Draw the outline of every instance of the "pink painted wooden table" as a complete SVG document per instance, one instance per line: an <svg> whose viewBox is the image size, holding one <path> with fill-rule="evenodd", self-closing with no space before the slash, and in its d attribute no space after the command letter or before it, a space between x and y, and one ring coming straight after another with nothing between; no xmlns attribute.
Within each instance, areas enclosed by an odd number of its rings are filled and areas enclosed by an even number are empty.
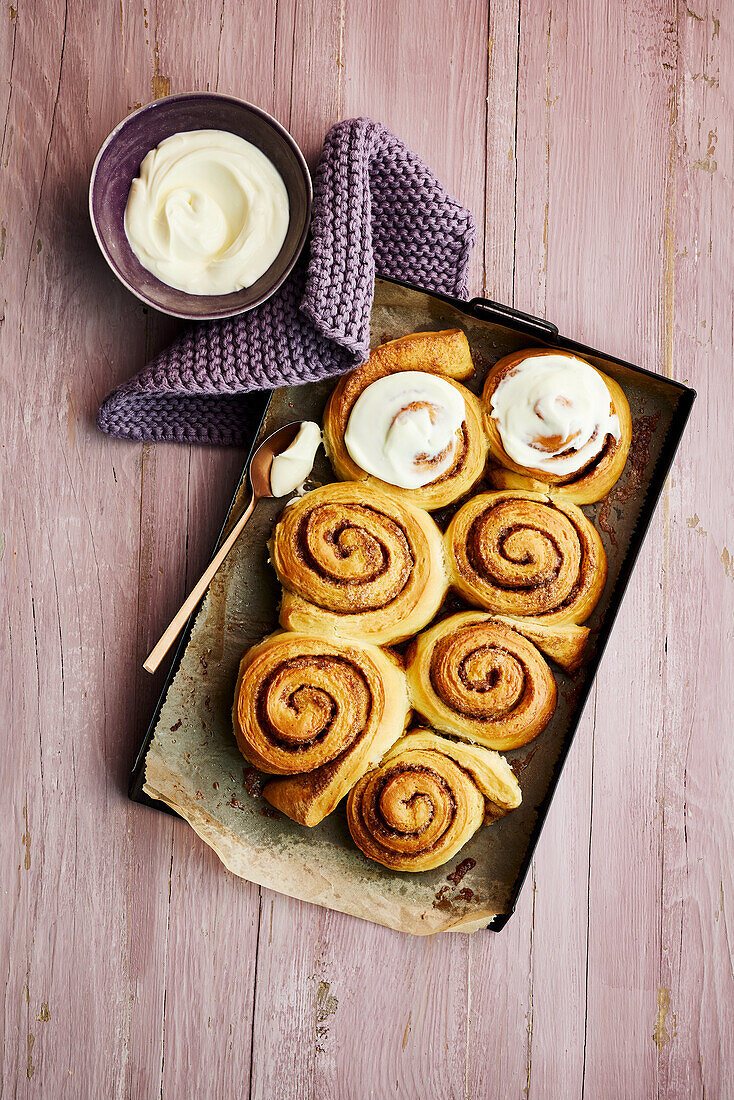
<svg viewBox="0 0 734 1100"><path fill-rule="evenodd" d="M723 0L491 0L373 0L147 0L17 0L0 15L0 174L1 520L2 597L3 818L0 971L3 983L2 1095L58 1097L476 1097L731 1097L734 992L730 947L734 575L732 395L734 5ZM136 105L166 93L208 87L260 102L290 128L312 161L330 123L362 112L384 121L419 152L477 216L479 239L472 266L472 290L548 317L567 335L694 385L699 400L633 579L516 912L504 932L413 939L259 889L231 876L183 823L126 802L126 775L159 686L140 670L141 661L205 561L242 462L240 452L116 442L97 434L93 419L100 399L168 340L176 325L147 311L117 284L95 247L87 215L86 184L96 149L112 126Z"/></svg>

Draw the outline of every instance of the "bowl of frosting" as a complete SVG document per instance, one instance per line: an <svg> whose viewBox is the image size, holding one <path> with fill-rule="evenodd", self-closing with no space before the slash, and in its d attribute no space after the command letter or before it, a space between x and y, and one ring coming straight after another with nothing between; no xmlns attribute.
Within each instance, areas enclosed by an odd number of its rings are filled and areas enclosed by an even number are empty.
<svg viewBox="0 0 734 1100"><path fill-rule="evenodd" d="M90 218L103 255L122 283L147 305L171 315L196 321L229 317L256 307L272 295L289 275L305 244L311 212L312 184L305 158L289 133L265 111L244 101L215 93L192 93L165 97L139 109L122 121L104 142L96 158L90 181Z"/></svg>

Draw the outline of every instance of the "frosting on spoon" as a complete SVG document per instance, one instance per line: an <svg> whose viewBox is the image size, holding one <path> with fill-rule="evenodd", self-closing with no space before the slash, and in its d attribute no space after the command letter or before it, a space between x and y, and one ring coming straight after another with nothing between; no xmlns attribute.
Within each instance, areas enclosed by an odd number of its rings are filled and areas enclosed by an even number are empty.
<svg viewBox="0 0 734 1100"><path fill-rule="evenodd" d="M290 446L284 451L273 457L270 473L270 484L272 495L278 497L285 496L301 485L309 475L313 467L316 452L322 441L321 432L317 423L304 421Z"/></svg>

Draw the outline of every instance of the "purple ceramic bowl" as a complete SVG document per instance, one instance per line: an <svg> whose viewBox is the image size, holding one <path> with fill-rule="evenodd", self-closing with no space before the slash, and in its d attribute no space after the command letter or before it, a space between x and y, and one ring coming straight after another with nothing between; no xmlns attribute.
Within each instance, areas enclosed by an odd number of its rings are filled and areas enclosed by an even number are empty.
<svg viewBox="0 0 734 1100"><path fill-rule="evenodd" d="M162 98L135 111L117 126L102 145L92 170L89 195L91 223L104 257L121 282L143 302L167 314L191 320L205 320L232 316L256 307L272 295L288 276L305 244L311 212L312 184L306 161L291 135L265 111L244 101L214 93L189 93ZM146 154L166 138L180 131L218 129L232 132L258 147L274 164L286 184L290 207L290 220L284 244L272 265L253 285L230 294L206 296L189 294L163 283L141 265L131 249L124 229L124 215L130 187Z"/></svg>

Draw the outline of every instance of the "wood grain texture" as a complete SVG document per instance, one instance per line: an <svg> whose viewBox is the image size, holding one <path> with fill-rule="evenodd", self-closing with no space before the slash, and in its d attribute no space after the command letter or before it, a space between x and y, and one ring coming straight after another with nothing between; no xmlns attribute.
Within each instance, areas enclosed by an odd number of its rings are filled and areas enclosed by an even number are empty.
<svg viewBox="0 0 734 1100"><path fill-rule="evenodd" d="M734 16L722 0L607 2L384 0L198 0L185 6L167 0L20 0L0 16L0 408L2 623L0 686L8 713L0 779L7 794L1 862L2 1095L25 1097L467 1097L724 1097L732 1094L733 1046L731 752L734 555L731 411L734 401L732 287ZM365 113L390 125L475 212L480 235L470 274L470 289L548 317L569 335L694 385L699 394L691 425L645 544L514 916L502 933L415 940L257 888L228 874L183 823L126 802L126 775L161 683L140 672L140 662L208 557L243 459L235 450L123 444L98 435L93 418L102 396L167 342L177 325L149 312L120 288L96 249L86 215L86 180L97 148L114 123L140 102L188 88L215 88L259 102L290 128L314 164L324 132L337 119Z"/></svg>
<svg viewBox="0 0 734 1100"><path fill-rule="evenodd" d="M582 819L578 813L554 839L559 846L567 835L579 854L569 869L572 904L564 914L548 849L553 845L553 831L547 832L537 853L535 1003L545 1021L545 1035L533 1030L542 1050L569 1050L568 1060L533 1056L531 1081L537 1070L537 1096L555 1094L570 1079L573 1092L601 1096L613 1085L620 1096L654 1095L656 1048L650 1040L655 1011L659 952L659 914L651 901L659 895L660 868L655 802L659 748L655 736L640 737L638 731L660 729L661 701L658 691L620 691L620 685L656 683L664 644L661 569L661 524L659 516L646 537L643 565L630 586L604 660L580 736L574 747L577 766L587 760L578 788L586 842L574 831ZM660 258L667 158L668 75L657 57L666 12L651 4L643 11L608 4L602 16L592 18L586 4L568 4L565 9L548 9L545 27L535 25L535 49L545 42L538 83L545 79L545 101L533 144L537 173L545 167L545 186L537 203L527 198L532 247L522 265L534 310L550 316L564 333L580 332L582 340L658 370L664 321L658 305L664 273ZM584 1026L552 1016L558 962L584 1015ZM540 960L549 957L560 926L570 928L541 986ZM570 83L565 76L569 66L584 78ZM621 317L641 319L632 326L619 326ZM558 799L550 825L564 807ZM614 929L614 949L610 949L610 921Z"/></svg>
<svg viewBox="0 0 734 1100"><path fill-rule="evenodd" d="M730 216L734 200L734 155L732 151L732 69L734 65L734 25L727 5L693 4L678 11L677 97L672 105L671 183L666 210L666 356L674 373L687 379L699 391L695 413L671 479L665 514L666 661L662 678L665 705L659 798L662 862L659 999L665 1024L658 1034L658 1064L661 1092L696 1097L728 1094L734 1041L731 953L733 848L729 809L733 797L731 751L725 731L731 731L732 647L734 621L733 516L731 504L734 481L731 462L717 460L731 453L730 415L734 400L732 296L722 288L731 286L732 238Z"/></svg>

